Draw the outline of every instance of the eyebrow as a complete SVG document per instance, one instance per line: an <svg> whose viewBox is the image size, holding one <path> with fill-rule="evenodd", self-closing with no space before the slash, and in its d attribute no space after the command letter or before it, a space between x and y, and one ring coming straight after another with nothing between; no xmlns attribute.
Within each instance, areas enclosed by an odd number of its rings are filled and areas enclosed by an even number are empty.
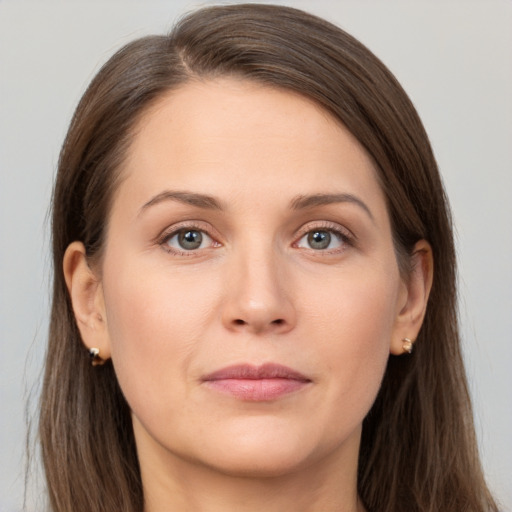
<svg viewBox="0 0 512 512"><path fill-rule="evenodd" d="M139 211L139 215L143 213L147 208L166 201L174 201L208 210L223 210L221 203L215 198L209 195L184 191L177 191L165 190L152 198L143 205ZM362 208L372 221L375 221L373 214L367 205L355 195L346 193L338 194L323 194L301 195L294 197L290 203L291 210L300 210L338 203L352 203Z"/></svg>
<svg viewBox="0 0 512 512"><path fill-rule="evenodd" d="M214 210L223 210L221 203L213 197L208 195L183 191L173 191L167 190L158 194L152 198L142 206L139 212L139 215L143 213L147 208L166 201L176 201L185 204L205 209Z"/></svg>
<svg viewBox="0 0 512 512"><path fill-rule="evenodd" d="M359 198L353 194L345 193L341 193L339 194L324 194L300 195L294 198L291 202L291 208L295 210L305 209L338 203L351 203L360 207L369 217L374 223L375 221L374 217L369 207Z"/></svg>

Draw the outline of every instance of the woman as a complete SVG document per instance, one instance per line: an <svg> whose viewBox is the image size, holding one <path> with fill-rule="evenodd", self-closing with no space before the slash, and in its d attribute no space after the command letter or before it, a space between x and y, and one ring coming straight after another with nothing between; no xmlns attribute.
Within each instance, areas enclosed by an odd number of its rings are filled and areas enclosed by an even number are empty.
<svg viewBox="0 0 512 512"><path fill-rule="evenodd" d="M455 307L455 259L448 207L429 142L416 112L393 76L366 48L338 28L301 11L277 6L240 5L202 9L182 20L169 36L155 36L135 41L118 52L97 75L78 106L62 150L53 201L54 293L40 430L51 505L54 511L262 510L381 511L497 510L481 476L459 343Z"/></svg>

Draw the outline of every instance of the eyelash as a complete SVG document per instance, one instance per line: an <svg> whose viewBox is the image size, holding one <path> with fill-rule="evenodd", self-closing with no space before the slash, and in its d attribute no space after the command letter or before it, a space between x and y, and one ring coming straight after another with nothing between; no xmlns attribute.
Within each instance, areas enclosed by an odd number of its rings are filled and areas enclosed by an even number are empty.
<svg viewBox="0 0 512 512"><path fill-rule="evenodd" d="M339 225L339 224L326 221L323 221L319 223L309 223L300 230L298 236L293 244L293 246L302 250L313 252L315 255L326 256L343 252L346 248L355 246L356 238L349 230ZM344 247L331 249L325 249L303 248L299 247L298 245L305 236L314 232L327 232L334 235Z"/></svg>
<svg viewBox="0 0 512 512"><path fill-rule="evenodd" d="M156 242L165 251L173 255L190 257L197 256L199 252L209 248L222 247L221 243L217 241L215 237L209 234L210 229L201 223L188 223L181 225L172 227L172 229L164 231L157 239ZM299 242L308 234L314 232L327 232L333 234L343 245L351 247L355 245L355 237L347 228L343 228L338 224L325 221L318 223L308 224L300 229L292 245L292 247L322 255L327 255L339 253L344 251L346 247L331 249L325 249L303 248L298 246ZM169 246L168 243L172 238L185 231L196 231L205 235L212 240L211 247L187 250L180 250Z"/></svg>

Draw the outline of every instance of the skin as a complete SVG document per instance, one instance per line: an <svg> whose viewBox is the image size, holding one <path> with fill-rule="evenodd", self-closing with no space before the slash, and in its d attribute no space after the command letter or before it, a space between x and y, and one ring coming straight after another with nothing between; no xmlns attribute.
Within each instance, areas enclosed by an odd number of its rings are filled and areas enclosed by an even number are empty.
<svg viewBox="0 0 512 512"><path fill-rule="evenodd" d="M356 476L361 425L377 394L389 354L401 354L403 337L415 338L420 328L431 283L431 251L426 242L420 240L413 255L415 269L407 281L400 277L384 195L377 181L373 162L350 132L312 102L295 94L233 79L190 83L160 99L140 121L122 173L123 179L113 201L101 269L88 267L81 242L72 243L65 255L64 272L85 346L100 348L100 357L112 359L120 385L130 406L148 512L169 510L226 511L363 511L357 497ZM258 365L270 362L285 365L306 376L309 382L293 392L265 401L249 401L212 389L201 380L205 375L236 363ZM201 231L204 243L195 250L181 248L176 232L181 229ZM319 232L332 238L327 249L312 247L310 233ZM337 201L301 201L305 196L336 194ZM207 195L218 203L215 208L194 196L177 196L175 192Z"/></svg>

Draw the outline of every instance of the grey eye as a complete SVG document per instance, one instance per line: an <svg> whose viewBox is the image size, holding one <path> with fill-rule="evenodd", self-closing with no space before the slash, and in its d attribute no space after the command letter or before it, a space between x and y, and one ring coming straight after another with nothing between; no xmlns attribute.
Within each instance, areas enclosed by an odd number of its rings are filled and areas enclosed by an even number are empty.
<svg viewBox="0 0 512 512"><path fill-rule="evenodd" d="M201 230L193 229L181 229L175 233L166 240L165 244L172 249L184 251L191 251L204 248L213 245L213 239Z"/></svg>
<svg viewBox="0 0 512 512"><path fill-rule="evenodd" d="M178 242L181 248L188 250L192 250L197 249L202 245L203 236L200 231L192 230L185 230L187 231L182 231L178 233Z"/></svg>
<svg viewBox="0 0 512 512"><path fill-rule="evenodd" d="M305 249L311 249L319 251L325 250L340 249L347 241L345 236L333 229L313 229L302 236L295 246Z"/></svg>
<svg viewBox="0 0 512 512"><path fill-rule="evenodd" d="M322 231L318 230L316 231L312 231L307 234L307 241L309 246L313 249L321 250L326 249L330 246L331 240L331 233L327 231Z"/></svg>

